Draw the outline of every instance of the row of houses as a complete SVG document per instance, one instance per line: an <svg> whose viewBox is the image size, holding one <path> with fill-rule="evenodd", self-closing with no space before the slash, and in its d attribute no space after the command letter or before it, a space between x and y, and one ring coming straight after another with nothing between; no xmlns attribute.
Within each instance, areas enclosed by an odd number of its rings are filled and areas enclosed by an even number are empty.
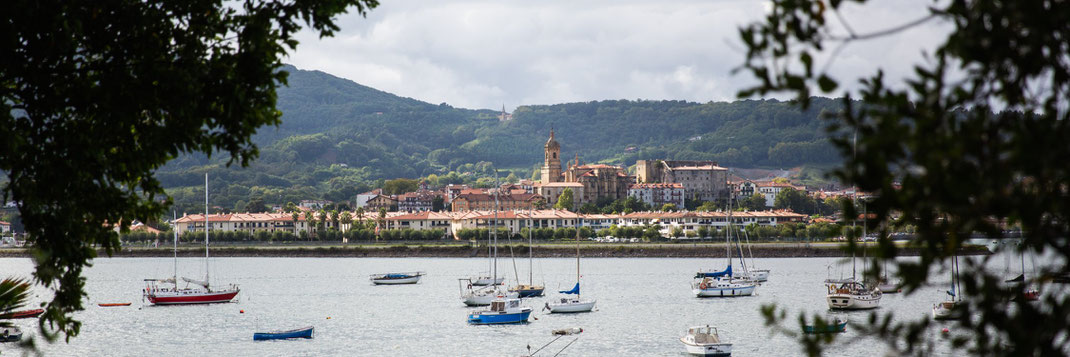
<svg viewBox="0 0 1070 357"><path fill-rule="evenodd" d="M442 229L448 237L455 237L455 233L463 229L488 228L495 226L508 229L512 233L518 233L525 228L550 228L589 227L596 230L608 228L615 225L621 227L658 225L665 236L670 235L674 228L680 227L684 232L695 231L700 227L720 230L728 225L728 212L638 212L611 215L599 214L584 215L568 210L525 210L503 211L475 210L456 212L390 212L381 220L378 214L369 212L360 217L353 216L352 222L376 222L377 229L410 229L419 230ZM312 229L302 214L295 219L291 213L240 213L236 214L211 214L206 218L204 214L185 215L175 220L173 225L180 235L186 232L203 232L207 223L208 230L226 232L239 231L252 233L265 232L288 232L296 234L302 231L308 232ZM766 211L732 212L733 225L745 225L754 224L770 226L791 222L806 222L807 216L786 210ZM344 231L351 229L352 224L327 222L327 226Z"/></svg>

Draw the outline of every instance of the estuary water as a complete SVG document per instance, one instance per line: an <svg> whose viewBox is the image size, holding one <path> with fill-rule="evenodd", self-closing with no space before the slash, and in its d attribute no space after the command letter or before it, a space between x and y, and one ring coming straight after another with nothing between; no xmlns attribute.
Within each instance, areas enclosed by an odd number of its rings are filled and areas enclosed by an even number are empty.
<svg viewBox="0 0 1070 357"><path fill-rule="evenodd" d="M466 314L477 310L461 304L458 279L489 270L486 258L212 258L210 267L212 284L240 284L241 292L237 303L191 306L152 306L142 300L143 279L171 276L173 260L169 258L99 258L86 271L88 303L76 316L83 323L80 335L69 342L38 343L44 354L64 356L186 356L190 355L283 356L342 355L385 356L445 355L452 356L520 356L552 342L551 329L582 327L584 333L559 339L535 356L552 356L565 348L561 356L685 356L680 338L691 325L717 326L723 338L734 344L734 356L782 356L803 354L799 345L787 336L771 333L759 311L762 304L775 303L788 309L793 331L798 311L826 313L824 278L851 275L849 258L798 258L758 259L758 268L771 269L771 278L750 297L700 299L693 296L689 285L696 270L724 269L724 259L644 258L583 258L582 293L597 300L596 312L558 316L543 310L544 303L575 284L575 259L559 258L534 259L534 281L547 287L547 297L524 300L534 310L532 322L523 325L475 326L466 324ZM878 312L894 312L897 319L926 319L933 304L944 299L947 284L928 287L912 295L885 294ZM857 356L880 356L887 349L883 341L859 336L851 324L828 355ZM253 342L253 332L295 328L309 325L315 326L315 339ZM369 273L423 271L428 274L416 285L372 286ZM29 276L33 266L28 258L0 258L0 276ZM498 272L514 283L516 274L526 283L528 279L527 259L516 259L518 275L510 259L499 259ZM204 259L181 258L178 267L181 276L203 278ZM868 320L869 312L827 312L855 323ZM36 320L16 320L28 335L37 335ZM128 307L98 307L97 303L132 302ZM50 297L38 288L34 304ZM0 353L16 352L11 344L2 344ZM938 322L931 332L935 336L943 325Z"/></svg>

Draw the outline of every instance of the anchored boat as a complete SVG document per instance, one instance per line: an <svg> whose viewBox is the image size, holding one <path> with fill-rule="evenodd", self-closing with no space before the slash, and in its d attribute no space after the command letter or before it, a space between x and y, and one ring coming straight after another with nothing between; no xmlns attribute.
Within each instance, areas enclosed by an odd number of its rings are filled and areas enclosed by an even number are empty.
<svg viewBox="0 0 1070 357"><path fill-rule="evenodd" d="M209 282L209 226L210 228L208 209L208 177L206 173L205 178L205 259L205 276L203 281L183 277L181 280L187 283L185 287L180 288L178 284L177 269L177 228L174 237L174 272L172 277L164 279L145 279L147 285L143 292L144 298L154 305L171 305L221 303L231 302L240 291L237 285L232 284L222 289L213 289ZM189 284L199 285L199 288L190 288ZM159 286L167 283L169 286Z"/></svg>
<svg viewBox="0 0 1070 357"><path fill-rule="evenodd" d="M468 323L477 325L498 324L511 324L527 322L532 310L530 307L524 307L520 306L521 299L517 298L507 298L500 296L491 302L489 309L468 315Z"/></svg>
<svg viewBox="0 0 1070 357"><path fill-rule="evenodd" d="M685 346L687 353L699 356L731 356L732 344L723 342L719 335L717 328L708 326L698 326L689 328L686 336L680 338L680 340Z"/></svg>
<svg viewBox="0 0 1070 357"><path fill-rule="evenodd" d="M820 325L816 324L812 325L803 325L803 332L812 334L831 333L838 333L845 332L847 321L842 319L837 318L830 324L824 324Z"/></svg>
<svg viewBox="0 0 1070 357"><path fill-rule="evenodd" d="M15 311L3 314L0 314L0 319L16 319L33 318L40 315L45 311L42 309L33 309L27 310Z"/></svg>
<svg viewBox="0 0 1070 357"><path fill-rule="evenodd" d="M258 332L254 333L253 338L254 341L265 340L293 339L298 338L310 339L314 337L314 326L308 326L306 327L291 330L264 332Z"/></svg>
<svg viewBox="0 0 1070 357"><path fill-rule="evenodd" d="M370 279L374 285L390 285L413 284L417 283L424 274L423 272L409 272L407 273L397 273L373 274Z"/></svg>
<svg viewBox="0 0 1070 357"><path fill-rule="evenodd" d="M19 327L15 326L10 326L6 327L0 327L0 342L17 342L21 340L23 333Z"/></svg>
<svg viewBox="0 0 1070 357"><path fill-rule="evenodd" d="M581 277L580 270L579 219L577 216L576 243L576 259L577 277L575 286L570 290L558 292L567 295L576 295L573 297L569 296L561 297L556 301L547 303L545 307L552 313L567 313L590 312L594 307L596 303L596 299L582 299L580 293L580 279Z"/></svg>

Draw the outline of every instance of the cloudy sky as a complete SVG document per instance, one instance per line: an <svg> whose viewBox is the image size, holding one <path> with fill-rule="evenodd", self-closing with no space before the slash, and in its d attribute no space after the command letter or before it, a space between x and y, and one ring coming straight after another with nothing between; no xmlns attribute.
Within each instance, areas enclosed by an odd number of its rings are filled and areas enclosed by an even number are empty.
<svg viewBox="0 0 1070 357"><path fill-rule="evenodd" d="M753 83L744 73L733 75L730 71L742 63L744 51L736 30L739 26L761 19L768 3L760 0L640 1L621 0L563 1L482 1L386 0L365 18L351 13L338 19L342 29L332 38L320 39L312 32L302 32L298 49L286 60L299 68L322 71L388 92L437 104L444 102L463 108L499 108L504 104L509 111L519 105L544 104L610 99L667 99L703 102L734 100L736 91ZM831 73L844 78L873 73L879 66L893 80L911 72L912 65L924 61L921 54L943 40L947 24L929 23L894 36L848 46L835 60ZM923 17L932 0L886 0L844 10L849 25L858 33L882 30Z"/></svg>

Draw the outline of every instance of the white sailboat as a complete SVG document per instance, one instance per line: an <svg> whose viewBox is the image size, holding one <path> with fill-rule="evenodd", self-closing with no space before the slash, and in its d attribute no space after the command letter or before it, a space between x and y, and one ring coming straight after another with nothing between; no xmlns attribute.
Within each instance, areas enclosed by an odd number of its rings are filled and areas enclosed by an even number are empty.
<svg viewBox="0 0 1070 357"><path fill-rule="evenodd" d="M732 222L731 206L729 206L728 213L728 223L726 229L726 244L727 268L723 271L718 272L714 271L698 272L695 277L697 281L692 283L692 290L696 297L726 297L749 296L753 295L757 285L756 281L751 280L745 266L743 274L739 277L735 277L732 270L732 244L731 240Z"/></svg>
<svg viewBox="0 0 1070 357"><path fill-rule="evenodd" d="M958 287L958 266L957 255L952 259L951 274L951 288L946 292L948 296L947 300L941 302L934 305L932 309L932 317L936 320L953 320L962 318L963 316L961 308L955 308L961 301L958 295L959 290Z"/></svg>
<svg viewBox="0 0 1070 357"><path fill-rule="evenodd" d="M557 300L547 303L545 308L552 313L567 313L590 312L594 307L596 303L596 299L585 299L581 298L580 289L580 281L581 277L580 270L580 249L579 218L577 214L576 221L576 259L577 277L575 286L571 290L559 291L559 293L567 295L561 297Z"/></svg>
<svg viewBox="0 0 1070 357"><path fill-rule="evenodd" d="M464 304L468 306L484 306L489 305L497 299L510 299L520 297L517 292L504 291L498 286L504 281L504 277L500 279L497 275L497 247L498 197L495 193L495 207L491 231L488 237L488 253L491 257L490 276L477 278L463 278L458 280L461 288L461 298Z"/></svg>
<svg viewBox="0 0 1070 357"><path fill-rule="evenodd" d="M755 265L753 264L756 260L753 255L752 246L749 240L749 233L744 229L743 231L747 246L750 257L751 266L747 270L749 274L750 279L756 282L764 282L768 281L770 270L768 269L754 269Z"/></svg>
<svg viewBox="0 0 1070 357"><path fill-rule="evenodd" d="M868 287L861 281L857 280L856 269L854 264L855 258L852 252L852 277L848 279L828 279L825 281L827 289L826 299L830 309L849 310L855 310L872 309L878 307L883 294L880 290L872 287ZM866 225L863 225L863 238L865 235ZM863 215L865 218L865 209Z"/></svg>
<svg viewBox="0 0 1070 357"><path fill-rule="evenodd" d="M209 282L209 233L210 223L208 217L208 178L206 173L205 183L205 276L203 281L184 277L180 279L188 284L182 288L178 287L177 267L177 229L174 227L174 271L172 277L164 279L145 279L147 285L143 292L143 297L153 304L158 305L202 304L231 302L240 291L237 285L232 284L222 289L213 290ZM199 285L200 287L190 288L189 284ZM159 284L168 284L163 287Z"/></svg>
<svg viewBox="0 0 1070 357"><path fill-rule="evenodd" d="M516 292L520 298L543 296L544 289L544 285L535 285L533 282L533 246L532 233L534 220L531 213L529 212L528 226L529 250L529 284L519 284L519 278L518 281L518 285L510 288L509 292ZM515 261L514 263L514 270L515 268Z"/></svg>

